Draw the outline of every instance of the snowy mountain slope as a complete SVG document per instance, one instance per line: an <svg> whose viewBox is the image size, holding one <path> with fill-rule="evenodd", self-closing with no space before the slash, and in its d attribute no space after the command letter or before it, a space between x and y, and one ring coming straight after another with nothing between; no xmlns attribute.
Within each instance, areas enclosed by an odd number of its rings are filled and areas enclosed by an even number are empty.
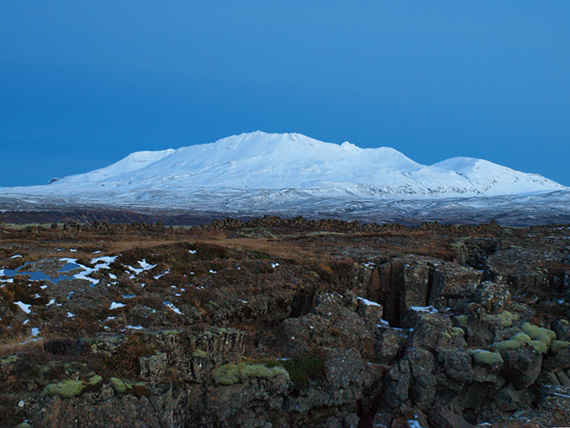
<svg viewBox="0 0 570 428"><path fill-rule="evenodd" d="M173 153L173 148L161 151L148 151L134 152L121 160L107 167L92 171L87 173L51 180L50 184L58 182L58 184L67 183L81 183L98 182L129 172L135 171L148 166L152 163L157 161Z"/></svg>
<svg viewBox="0 0 570 428"><path fill-rule="evenodd" d="M484 160L467 158L454 158L429 166L418 164L393 148L363 149L349 143L338 144L326 143L298 134L268 134L259 131L225 138L214 143L184 147L156 152L136 152L106 168L57 180L49 185L0 189L0 196L16 198L30 202L57 198L83 204L134 207L223 210L228 209L268 209L272 207L302 205L310 200L313 205L328 204L327 199L341 205L349 201L376 201L481 197L551 192L567 188L536 174L526 174Z"/></svg>

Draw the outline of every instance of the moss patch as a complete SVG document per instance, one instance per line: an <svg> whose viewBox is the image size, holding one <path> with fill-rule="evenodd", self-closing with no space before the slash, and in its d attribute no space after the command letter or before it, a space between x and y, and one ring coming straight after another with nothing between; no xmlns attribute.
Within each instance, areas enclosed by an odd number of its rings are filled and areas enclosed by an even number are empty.
<svg viewBox="0 0 570 428"><path fill-rule="evenodd" d="M111 377L109 380L113 389L114 389L115 393L120 394L125 394L127 391L127 385L120 379L116 377Z"/></svg>
<svg viewBox="0 0 570 428"><path fill-rule="evenodd" d="M548 347L551 344L552 340L556 339L556 333L552 330L536 326L527 322L522 325L521 330L530 337L534 340L539 340L547 344Z"/></svg>
<svg viewBox="0 0 570 428"><path fill-rule="evenodd" d="M550 348L552 352L556 353L565 348L570 347L570 342L566 341L553 340L551 344Z"/></svg>
<svg viewBox="0 0 570 428"><path fill-rule="evenodd" d="M505 310L499 314L494 315L488 314L483 315L482 320L493 324L497 324L503 326L504 328L511 327L515 321L521 317L517 314L514 314L510 312Z"/></svg>
<svg viewBox="0 0 570 428"><path fill-rule="evenodd" d="M452 327L452 328L442 333L442 334L446 339L451 340L459 336L464 337L465 333L463 329L459 327Z"/></svg>
<svg viewBox="0 0 570 428"><path fill-rule="evenodd" d="M289 373L291 380L295 383L302 386L313 380L323 379L326 375L325 370L325 362L324 353L322 349L315 348L304 352L296 356L289 360L284 361L283 365Z"/></svg>
<svg viewBox="0 0 570 428"><path fill-rule="evenodd" d="M215 383L219 385L231 385L237 383L242 383L251 378L263 378L267 379L279 376L285 376L289 381L289 374L285 368L278 366L272 367L268 367L262 364L253 364L240 363L236 364L222 366L216 369L213 374Z"/></svg>
<svg viewBox="0 0 570 428"><path fill-rule="evenodd" d="M468 352L472 357L473 361L478 364L490 366L501 365L505 362L499 352L493 352L485 350L469 350Z"/></svg>
<svg viewBox="0 0 570 428"><path fill-rule="evenodd" d="M459 327L465 328L468 326L469 322L469 317L466 315L458 315L454 317L454 319L456 323Z"/></svg>
<svg viewBox="0 0 570 428"><path fill-rule="evenodd" d="M492 346L495 350L500 352L505 350L512 349L516 349L520 348L525 345L533 346L532 339L526 334L521 332L517 334L510 339L505 341L495 342Z"/></svg>
<svg viewBox="0 0 570 428"><path fill-rule="evenodd" d="M84 386L83 381L77 380L68 379L57 383L47 385L44 389L42 394L49 395L54 395L58 396L62 398L71 398L79 395L83 392Z"/></svg>

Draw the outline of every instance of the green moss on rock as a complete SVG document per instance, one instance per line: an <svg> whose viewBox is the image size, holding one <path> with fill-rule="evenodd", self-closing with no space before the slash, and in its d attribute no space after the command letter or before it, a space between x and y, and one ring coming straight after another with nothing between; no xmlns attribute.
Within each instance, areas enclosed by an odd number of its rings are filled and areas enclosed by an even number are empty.
<svg viewBox="0 0 570 428"><path fill-rule="evenodd" d="M488 366L501 365L505 362L499 352L493 352L485 350L477 349L479 350L470 350L468 351L472 358L475 363Z"/></svg>
<svg viewBox="0 0 570 428"><path fill-rule="evenodd" d="M239 369L238 365L228 365L222 366L218 368L214 371L214 380L216 384L221 385L229 385L233 384L238 383L240 379L239 376Z"/></svg>
<svg viewBox="0 0 570 428"><path fill-rule="evenodd" d="M521 317L517 314L514 314L510 312L505 310L499 314L494 315L488 314L483 315L482 319L487 322L494 324L498 324L504 327L504 328L511 327L515 321Z"/></svg>
<svg viewBox="0 0 570 428"><path fill-rule="evenodd" d="M68 379L54 384L49 384L43 389L43 394L48 395L54 395L58 396L62 398L71 398L79 395L83 392L84 386L83 382L79 380Z"/></svg>
<svg viewBox="0 0 570 428"><path fill-rule="evenodd" d="M531 346L533 347L535 351L540 353L545 354L548 352L549 346L544 342L540 340L532 340Z"/></svg>
<svg viewBox="0 0 570 428"><path fill-rule="evenodd" d="M108 380L110 381L112 387L117 394L123 394L127 393L128 385L120 379L116 377L112 377Z"/></svg>
<svg viewBox="0 0 570 428"><path fill-rule="evenodd" d="M459 336L464 337L465 333L463 329L459 327L452 327L452 328L442 333L443 336L449 340L451 340Z"/></svg>
<svg viewBox="0 0 570 428"><path fill-rule="evenodd" d="M94 375L87 381L87 385L91 386L95 386L99 384L103 381L103 378L99 375Z"/></svg>
<svg viewBox="0 0 570 428"><path fill-rule="evenodd" d="M325 361L324 350L316 348L304 352L290 359L283 362L283 365L287 370L293 382L302 386L314 380L319 380L325 377Z"/></svg>
<svg viewBox="0 0 570 428"><path fill-rule="evenodd" d="M219 385L230 385L244 382L251 378L263 378L267 379L279 376L285 376L289 381L289 374L285 368L278 366L272 367L268 367L262 364L255 364L237 363L239 364L234 364L222 366L216 369L213 374L215 383Z"/></svg>
<svg viewBox="0 0 570 428"><path fill-rule="evenodd" d="M552 352L556 353L565 348L570 347L570 342L566 341L553 340L551 344L550 348Z"/></svg>
<svg viewBox="0 0 570 428"><path fill-rule="evenodd" d="M548 347L551 344L552 340L556 339L556 333L549 329L536 326L527 322L522 325L521 330L526 334L533 340L538 340L545 343Z"/></svg>
<svg viewBox="0 0 570 428"><path fill-rule="evenodd" d="M522 347L525 345L533 346L532 339L526 334L521 332L517 334L510 339L505 341L495 342L492 346L495 350L499 352L510 349L517 349Z"/></svg>
<svg viewBox="0 0 570 428"><path fill-rule="evenodd" d="M457 325L463 328L467 327L469 323L469 317L466 315L456 315L454 319Z"/></svg>

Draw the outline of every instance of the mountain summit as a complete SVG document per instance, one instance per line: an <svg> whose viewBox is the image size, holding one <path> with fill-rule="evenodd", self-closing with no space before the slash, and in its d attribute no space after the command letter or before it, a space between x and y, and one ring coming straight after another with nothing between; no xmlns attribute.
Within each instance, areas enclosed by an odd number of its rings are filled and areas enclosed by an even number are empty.
<svg viewBox="0 0 570 428"><path fill-rule="evenodd" d="M357 193L368 196L422 197L490 196L560 190L564 187L539 175L523 173L479 159L452 158L430 166L418 164L393 148L363 149L347 142L340 145L322 142L296 133L270 134L258 131L225 138L213 143L154 152L137 152L106 168L53 181L44 192L70 191L75 188L80 191L93 190L109 187L123 191L145 191L154 190L184 192L200 189L220 189L275 190L279 189L320 190L336 193Z"/></svg>

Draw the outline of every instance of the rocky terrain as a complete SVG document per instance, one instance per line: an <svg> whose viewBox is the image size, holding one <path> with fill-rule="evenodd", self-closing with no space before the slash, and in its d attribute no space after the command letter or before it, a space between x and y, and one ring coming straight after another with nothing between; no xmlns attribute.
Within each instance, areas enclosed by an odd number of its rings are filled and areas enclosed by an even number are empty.
<svg viewBox="0 0 570 428"><path fill-rule="evenodd" d="M7 427L246 427L250 428L321 427L541 427L570 425L570 227L561 225L511 228L492 223L475 226L426 224L417 227L266 217L245 222L229 219L213 221L209 226L171 228L158 224L63 223L43 226L0 227L0 425Z"/></svg>

